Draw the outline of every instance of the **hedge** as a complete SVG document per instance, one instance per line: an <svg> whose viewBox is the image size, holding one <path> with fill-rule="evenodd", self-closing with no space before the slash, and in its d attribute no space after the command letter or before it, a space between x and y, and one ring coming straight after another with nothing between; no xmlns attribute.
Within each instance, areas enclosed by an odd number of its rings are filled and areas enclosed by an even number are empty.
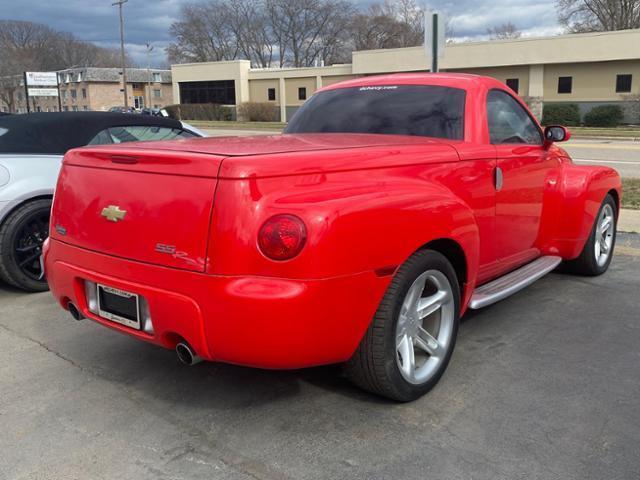
<svg viewBox="0 0 640 480"><path fill-rule="evenodd" d="M581 118L579 106L576 104L545 104L543 108L543 113L542 124L546 126L552 125L575 126L579 126Z"/></svg>
<svg viewBox="0 0 640 480"><path fill-rule="evenodd" d="M237 112L239 120L254 122L273 122L278 120L279 109L273 103L263 102L244 102L238 108Z"/></svg>
<svg viewBox="0 0 640 480"><path fill-rule="evenodd" d="M585 114L584 121L585 125L591 127L616 127L622 122L624 115L620 106L614 105L603 105L595 107Z"/></svg>
<svg viewBox="0 0 640 480"><path fill-rule="evenodd" d="M191 120L214 121L227 121L233 119L233 108L224 106L217 104L179 104L166 107L164 108L169 114L170 117L178 120Z"/></svg>

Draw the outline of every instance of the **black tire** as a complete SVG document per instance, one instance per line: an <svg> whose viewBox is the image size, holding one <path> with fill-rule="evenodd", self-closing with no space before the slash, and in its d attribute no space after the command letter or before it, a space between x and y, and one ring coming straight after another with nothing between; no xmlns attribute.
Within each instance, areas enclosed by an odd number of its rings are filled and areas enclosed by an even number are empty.
<svg viewBox="0 0 640 480"><path fill-rule="evenodd" d="M40 292L48 290L46 279L38 279L39 265L39 257L42 245L48 234L48 225L51 207L51 199L41 199L32 201L21 206L15 210L8 216L0 227L0 279L13 286L29 292ZM21 263L32 258L32 260L21 266ZM18 248L24 250L19 252Z"/></svg>
<svg viewBox="0 0 640 480"><path fill-rule="evenodd" d="M456 273L448 260L440 253L430 250L423 250L414 254L401 266L389 286L368 329L355 353L345 366L346 373L352 382L366 390L397 401L405 402L414 400L425 394L435 386L446 369L454 349L459 323L460 299L460 289ZM396 330L402 304L413 282L422 274L429 270L435 270L444 274L449 282L453 296L453 318L452 335L447 350L434 373L425 383L419 384L410 383L403 376L397 361L396 338Z"/></svg>
<svg viewBox="0 0 640 480"><path fill-rule="evenodd" d="M617 233L617 226L618 214L617 205L613 197L608 193L601 205L592 227L590 235L579 257L564 263L568 272L585 276L596 276L601 275L607 271L613 257ZM604 263L600 264L596 261L595 251L598 232L597 233L598 222L604 210L608 206L612 209L614 218L614 226L612 236L612 242L608 253L608 257Z"/></svg>

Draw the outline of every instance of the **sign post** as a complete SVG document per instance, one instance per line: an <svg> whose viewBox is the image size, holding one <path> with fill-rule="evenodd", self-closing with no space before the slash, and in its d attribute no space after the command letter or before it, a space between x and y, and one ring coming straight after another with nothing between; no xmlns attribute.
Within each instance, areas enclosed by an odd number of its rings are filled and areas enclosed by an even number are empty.
<svg viewBox="0 0 640 480"><path fill-rule="evenodd" d="M430 70L433 74L438 72L438 59L443 56L445 45L445 34L444 15L437 12L425 12L424 19L425 17L425 39L424 44L427 58L431 60L430 65Z"/></svg>
<svg viewBox="0 0 640 480"><path fill-rule="evenodd" d="M61 111L61 104L59 92L59 84L57 72L24 72L24 86L26 98L27 109L27 113L31 112L29 101L30 97L58 97L59 108ZM54 88L40 88L42 87L56 87ZM29 88L31 87L39 87L37 88Z"/></svg>

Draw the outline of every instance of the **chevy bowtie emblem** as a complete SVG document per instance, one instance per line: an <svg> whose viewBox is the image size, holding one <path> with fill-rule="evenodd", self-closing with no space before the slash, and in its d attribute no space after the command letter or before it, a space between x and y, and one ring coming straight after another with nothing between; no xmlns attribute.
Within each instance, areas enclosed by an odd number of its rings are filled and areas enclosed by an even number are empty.
<svg viewBox="0 0 640 480"><path fill-rule="evenodd" d="M110 205L103 209L100 215L104 217L109 221L113 222L117 222L124 219L126 215L127 211L121 210L118 206L114 205Z"/></svg>

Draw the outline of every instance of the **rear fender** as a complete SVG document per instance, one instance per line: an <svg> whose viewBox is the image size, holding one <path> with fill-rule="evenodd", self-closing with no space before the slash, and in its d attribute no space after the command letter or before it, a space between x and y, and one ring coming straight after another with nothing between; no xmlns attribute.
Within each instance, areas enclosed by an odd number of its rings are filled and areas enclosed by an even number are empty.
<svg viewBox="0 0 640 480"><path fill-rule="evenodd" d="M618 203L621 198L621 182L619 174L611 168L595 166L580 166L568 162L561 164L556 176L548 180L542 217L540 241L541 250L546 254L558 255L567 260L573 259L579 256L589 236L596 217L603 200L608 193L612 191L616 192Z"/></svg>
<svg viewBox="0 0 640 480"><path fill-rule="evenodd" d="M470 284L477 275L479 236L472 210L450 191L438 183L420 178L415 167L402 167L380 172L358 171L276 178L220 180L216 195L209 252L208 273L224 275L250 274L297 279L320 279L371 271L383 276L389 276L413 253L431 241L446 238L455 241L466 254L467 278L462 281ZM265 258L256 246L259 227L271 216L282 213L293 214L302 218L307 227L307 243L300 255L290 261L278 262Z"/></svg>

